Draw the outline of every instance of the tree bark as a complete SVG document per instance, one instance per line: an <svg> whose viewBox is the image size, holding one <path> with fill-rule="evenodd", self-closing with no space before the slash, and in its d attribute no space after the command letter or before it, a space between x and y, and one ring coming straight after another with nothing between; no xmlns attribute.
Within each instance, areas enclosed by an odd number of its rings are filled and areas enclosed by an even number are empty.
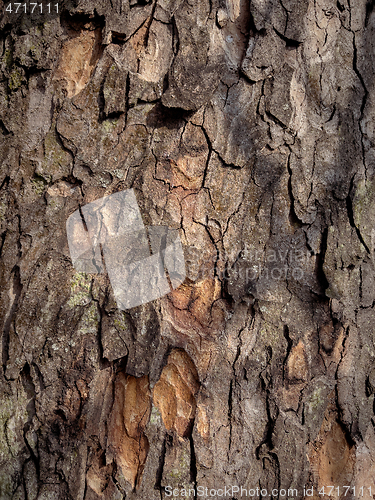
<svg viewBox="0 0 375 500"><path fill-rule="evenodd" d="M375 19L373 0L68 0L42 12L9 12L9 3L0 1L0 138L1 306L0 499L31 500L163 499L184 496L240 498L293 498L372 498L375 493L374 369L375 279L374 259L375 187ZM91 202L133 188L145 224L178 230L183 247L187 277L182 285L163 297L124 311L119 308L107 273L83 273L73 267L66 231L67 217Z"/></svg>

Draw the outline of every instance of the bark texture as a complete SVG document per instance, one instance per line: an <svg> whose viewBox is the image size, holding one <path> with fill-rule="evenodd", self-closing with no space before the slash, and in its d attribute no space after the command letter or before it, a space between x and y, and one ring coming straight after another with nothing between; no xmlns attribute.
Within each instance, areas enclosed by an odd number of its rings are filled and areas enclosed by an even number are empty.
<svg viewBox="0 0 375 500"><path fill-rule="evenodd" d="M375 280L375 14L371 0L74 0L61 3L59 15L35 16L5 12L8 4L0 1L0 147L1 359L0 382L0 500L106 500L167 498L165 488L227 487L296 489L302 499L304 486L314 486L314 499L320 499L316 487L364 486L363 497L367 500L375 493L374 369ZM69 257L65 221L77 208L104 196L133 187L146 224L180 229L187 268L186 282L167 296L124 312L118 310L107 275L76 273Z"/></svg>

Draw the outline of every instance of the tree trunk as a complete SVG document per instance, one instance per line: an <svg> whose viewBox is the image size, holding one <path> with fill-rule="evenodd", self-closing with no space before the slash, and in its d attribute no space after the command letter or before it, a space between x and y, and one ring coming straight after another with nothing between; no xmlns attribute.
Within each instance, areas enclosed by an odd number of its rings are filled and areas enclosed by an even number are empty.
<svg viewBox="0 0 375 500"><path fill-rule="evenodd" d="M2 363L0 373L0 499L33 500L166 499L170 497L276 498L372 498L375 493L374 364L375 285L374 252L375 202L375 1L369 0L68 0L58 4L30 4L0 3L0 101L1 175L0 182ZM169 293L131 308L121 307L108 272L88 272L74 263L66 220L75 213L83 219L84 207L104 197L133 189L144 224L178 230L186 267L186 280Z"/></svg>

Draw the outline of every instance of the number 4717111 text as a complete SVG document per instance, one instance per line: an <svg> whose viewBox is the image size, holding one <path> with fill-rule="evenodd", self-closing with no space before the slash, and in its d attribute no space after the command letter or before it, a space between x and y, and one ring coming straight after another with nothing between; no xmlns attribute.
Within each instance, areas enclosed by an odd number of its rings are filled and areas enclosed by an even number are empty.
<svg viewBox="0 0 375 500"><path fill-rule="evenodd" d="M59 14L59 6L57 2L56 4L50 3L32 3L34 2L26 3L19 3L13 2L15 3L9 3L5 10L11 14L17 14L21 13L30 14Z"/></svg>

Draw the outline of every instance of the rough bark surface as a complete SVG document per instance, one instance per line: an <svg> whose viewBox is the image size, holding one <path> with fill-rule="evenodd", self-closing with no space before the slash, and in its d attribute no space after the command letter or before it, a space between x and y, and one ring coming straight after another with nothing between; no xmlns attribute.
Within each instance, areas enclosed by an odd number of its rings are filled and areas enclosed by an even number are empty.
<svg viewBox="0 0 375 500"><path fill-rule="evenodd" d="M362 487L365 500L375 494L374 371L375 277L375 15L372 0L73 0L60 3L60 14L40 17L6 12L7 3L0 1L0 147L1 359L0 382L0 500L75 500L166 499L166 488L226 487L297 489L301 499L304 487L314 487L314 499L323 485ZM107 275L76 273L70 260L65 222L76 209L101 197L133 187L146 224L180 229L188 275L183 285L165 297L124 312L118 310ZM334 490L332 496L337 500L345 492Z"/></svg>

